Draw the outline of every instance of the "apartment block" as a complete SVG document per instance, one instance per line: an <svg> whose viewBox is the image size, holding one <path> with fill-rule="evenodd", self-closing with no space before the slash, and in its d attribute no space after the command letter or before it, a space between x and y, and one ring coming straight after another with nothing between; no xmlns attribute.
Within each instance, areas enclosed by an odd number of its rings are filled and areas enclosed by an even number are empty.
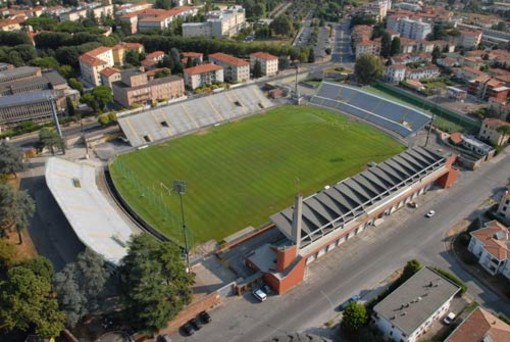
<svg viewBox="0 0 510 342"><path fill-rule="evenodd" d="M263 76L272 76L277 74L279 69L278 68L278 57L264 52L256 52L250 54L250 66L252 69L257 61L261 64L262 72Z"/></svg>
<svg viewBox="0 0 510 342"><path fill-rule="evenodd" d="M508 143L510 139L510 134L506 134L498 131L498 128L505 126L510 126L510 123L499 119L493 118L487 118L483 120L482 125L480 129L479 134L480 139L487 141L495 145L504 145Z"/></svg>
<svg viewBox="0 0 510 342"><path fill-rule="evenodd" d="M185 85L193 90L200 87L214 83L219 83L224 82L224 70L221 66L210 63L206 64L202 64L194 67L184 69L184 77Z"/></svg>
<svg viewBox="0 0 510 342"><path fill-rule="evenodd" d="M115 101L124 106L128 107L134 104L138 104L145 105L154 103L159 101L175 99L184 96L185 92L183 78L176 76L170 76L158 78L150 78L148 73L135 70L126 70L121 73L121 80L116 82L112 83L112 88Z"/></svg>
<svg viewBox="0 0 510 342"><path fill-rule="evenodd" d="M174 20L178 18L185 18L196 15L198 12L198 8L191 6L180 6L167 10L161 9L147 8L137 11L128 12L118 17L120 20L129 24L131 34L133 34L139 31L147 31L153 29L163 30L167 29Z"/></svg>
<svg viewBox="0 0 510 342"><path fill-rule="evenodd" d="M426 22L422 22L421 19L414 20L406 16L388 16L387 27L388 29L396 31L400 33L402 37L408 38L416 40L424 40L432 31L432 25Z"/></svg>
<svg viewBox="0 0 510 342"><path fill-rule="evenodd" d="M232 6L222 10L211 11L206 14L206 21L199 23L185 23L182 25L183 37L214 37L218 38L225 37L231 37L237 35L240 31L242 29L246 27L245 9L241 6Z"/></svg>
<svg viewBox="0 0 510 342"><path fill-rule="evenodd" d="M464 48L476 48L480 43L483 35L482 31L466 30L460 30L461 34L458 38L457 41L457 45Z"/></svg>
<svg viewBox="0 0 510 342"><path fill-rule="evenodd" d="M469 81L468 89L468 93L476 96L481 99L486 101L490 98L495 98L501 100L506 100L509 94L510 88L505 85L505 83L498 80L487 75L482 75L473 80Z"/></svg>
<svg viewBox="0 0 510 342"><path fill-rule="evenodd" d="M209 56L209 62L223 67L224 71L224 77L225 81L232 82L243 82L249 80L250 76L250 63L245 60L229 55L222 53L215 53L210 55Z"/></svg>

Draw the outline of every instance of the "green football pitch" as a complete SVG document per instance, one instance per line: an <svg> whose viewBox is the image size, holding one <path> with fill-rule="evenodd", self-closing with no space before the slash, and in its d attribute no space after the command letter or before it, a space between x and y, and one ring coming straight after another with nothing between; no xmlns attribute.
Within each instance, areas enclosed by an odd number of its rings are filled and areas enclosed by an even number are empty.
<svg viewBox="0 0 510 342"><path fill-rule="evenodd" d="M318 191L328 184L333 184L362 170L369 161L380 162L404 150L404 146L386 134L368 125L353 121L337 113L314 107L283 106L239 121L226 124L117 157L110 166L111 174L117 189L134 210L158 230L173 240L183 241L179 195L168 191L175 179L186 181L186 192L183 196L185 220L194 244L213 239L218 241L248 226L257 227L268 222L271 215L293 204L294 193L299 192L306 196Z"/></svg>

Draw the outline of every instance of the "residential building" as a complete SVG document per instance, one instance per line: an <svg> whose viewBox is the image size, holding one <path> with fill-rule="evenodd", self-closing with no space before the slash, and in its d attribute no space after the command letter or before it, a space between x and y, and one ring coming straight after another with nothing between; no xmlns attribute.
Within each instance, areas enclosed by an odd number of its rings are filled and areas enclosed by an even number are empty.
<svg viewBox="0 0 510 342"><path fill-rule="evenodd" d="M389 82L394 83L398 83L404 80L405 78L406 70L406 66L401 64L393 64L391 65L386 67L384 73L384 78Z"/></svg>
<svg viewBox="0 0 510 342"><path fill-rule="evenodd" d="M198 12L198 8L190 6L181 6L166 10L162 9L146 8L136 11L131 11L119 16L119 20L129 24L130 32L133 34L139 31L147 31L152 29L163 30L167 29L174 20L178 18L186 18L191 16L195 16Z"/></svg>
<svg viewBox="0 0 510 342"><path fill-rule="evenodd" d="M123 106L128 107L134 104L138 104L145 105L155 103L159 101L164 101L179 98L185 95L184 82L182 78L177 76L171 76L156 78L150 80L146 72L142 72L135 70L126 70L121 73L121 80L113 83L113 92L114 100Z"/></svg>
<svg viewBox="0 0 510 342"><path fill-rule="evenodd" d="M397 341L404 341L411 342L418 341L420 337L427 331L434 321L438 321L447 313L453 298L460 291L460 287L430 268L424 267L410 278L403 284L391 293L375 306L373 310L372 320L377 327L382 333L385 339Z"/></svg>
<svg viewBox="0 0 510 342"><path fill-rule="evenodd" d="M278 57L264 52L256 52L250 54L250 66L252 70L256 62L260 63L262 70L262 76L272 76L277 74L279 69L278 68Z"/></svg>
<svg viewBox="0 0 510 342"><path fill-rule="evenodd" d="M501 223L495 220L485 223L485 227L470 233L471 239L468 246L468 250L477 258L479 263L487 272L493 276L500 274L510 280L510 237L508 228Z"/></svg>
<svg viewBox="0 0 510 342"><path fill-rule="evenodd" d="M431 79L436 78L440 76L440 70L437 66L433 65L428 65L428 66L414 69L410 68L407 68L406 73L406 79L417 80L427 79Z"/></svg>
<svg viewBox="0 0 510 342"><path fill-rule="evenodd" d="M112 47L106 47L102 46L92 50L84 54L80 55L79 60L81 75L86 86L101 86L101 71L107 68L111 68L115 65L123 65L125 53L131 49L140 53L143 52L143 45L136 43L126 43L122 42Z"/></svg>
<svg viewBox="0 0 510 342"><path fill-rule="evenodd" d="M121 80L121 73L119 69L113 67L109 67L100 71L101 84L109 87L112 88L113 81L114 82L116 82Z"/></svg>
<svg viewBox="0 0 510 342"><path fill-rule="evenodd" d="M506 121L510 120L510 103L505 100L501 100L494 98L489 98L487 107L491 112L494 115L498 118L505 122Z"/></svg>
<svg viewBox="0 0 510 342"><path fill-rule="evenodd" d="M411 54L419 51L419 42L413 39L402 37L401 39L400 37L401 45L401 53L407 53Z"/></svg>
<svg viewBox="0 0 510 342"><path fill-rule="evenodd" d="M211 11L206 14L206 21L199 23L184 23L182 27L183 37L214 37L218 38L227 37L232 37L238 34L247 25L245 15L245 9L241 6L231 6L226 9Z"/></svg>
<svg viewBox="0 0 510 342"><path fill-rule="evenodd" d="M93 13L94 17L98 19L109 16L113 17L114 13L114 6L110 0L105 0L102 4L96 3L90 3L85 6L79 7L75 9L70 11L62 12L59 16L59 21L77 21L83 18L87 18L88 13Z"/></svg>
<svg viewBox="0 0 510 342"><path fill-rule="evenodd" d="M198 64L202 64L203 62L203 55L202 53L192 52L181 52L181 64L182 62L185 66L187 63L189 58L190 59L191 59L192 64L196 65Z"/></svg>
<svg viewBox="0 0 510 342"><path fill-rule="evenodd" d="M358 174L338 182L304 199L300 195L296 195L294 206L285 209L271 216L272 223L286 237L277 244L264 244L246 256L245 264L256 272L261 272L265 281L279 294L285 293L303 281L307 266L316 260L365 230L370 229L384 221L386 217L427 191L435 183L444 188L454 185L458 171L452 167L456 155L439 154L436 150L419 147L414 147L393 158L370 167Z"/></svg>
<svg viewBox="0 0 510 342"><path fill-rule="evenodd" d="M475 342L479 341L488 342L505 342L509 340L510 336L510 326L494 315L481 307L478 307L470 313L462 323L460 323L450 335L446 338L445 342Z"/></svg>
<svg viewBox="0 0 510 342"><path fill-rule="evenodd" d="M388 29L396 31L400 33L401 37L409 38L416 40L424 40L432 31L432 24L424 22L420 19L415 20L410 18L406 16L388 16L387 27Z"/></svg>
<svg viewBox="0 0 510 342"><path fill-rule="evenodd" d="M448 70L450 70L455 67L457 67L461 64L460 63L457 59L449 57L444 57L446 58L439 58L436 60L436 64Z"/></svg>
<svg viewBox="0 0 510 342"><path fill-rule="evenodd" d="M505 126L510 126L510 123L503 121L499 119L491 118L487 118L483 120L482 125L480 129L479 134L480 139L487 141L495 145L504 145L509 142L510 134L501 132L498 131L498 128Z"/></svg>
<svg viewBox="0 0 510 342"><path fill-rule="evenodd" d="M468 82L473 80L477 78L478 77L487 75L487 74L479 70L468 67L460 67L462 68L458 68L454 69L455 75L458 78L464 81Z"/></svg>
<svg viewBox="0 0 510 342"><path fill-rule="evenodd" d="M50 122L53 118L52 106L49 100L50 96L58 96L58 92L54 92L49 90L44 90L25 93L20 93L8 96L0 96L0 128L10 127L15 126L25 121L31 121L39 123ZM55 102L57 111L61 116L65 111L65 101L63 97L59 97Z"/></svg>
<svg viewBox="0 0 510 342"><path fill-rule="evenodd" d="M475 48L480 44L482 37L482 31L468 30L461 30L461 35L458 37L457 42L457 46L459 46L463 48Z"/></svg>
<svg viewBox="0 0 510 342"><path fill-rule="evenodd" d="M478 69L485 64L485 61L480 57L465 57L461 59L461 62L463 66L472 67L470 68Z"/></svg>
<svg viewBox="0 0 510 342"><path fill-rule="evenodd" d="M209 62L223 67L224 71L224 80L230 82L244 82L250 79L250 63L245 60L238 58L222 53L216 53L209 55Z"/></svg>
<svg viewBox="0 0 510 342"><path fill-rule="evenodd" d="M146 58L141 62L141 66L144 67L145 70L149 70L157 67L158 63L164 59L165 53L162 51L156 51L146 55Z"/></svg>
<svg viewBox="0 0 510 342"><path fill-rule="evenodd" d="M497 214L501 216L502 218L508 222L510 222L510 192L507 187L499 203L497 210Z"/></svg>
<svg viewBox="0 0 510 342"><path fill-rule="evenodd" d="M378 56L380 55L381 47L380 39L379 41L373 40L367 40L369 41L364 41L359 43L355 45L354 49L355 51L355 55L356 59L360 57L361 55L368 54Z"/></svg>
<svg viewBox="0 0 510 342"><path fill-rule="evenodd" d="M474 95L483 100L487 101L488 99L493 97L500 100L506 100L509 94L510 88L506 86L504 82L499 81L487 75L481 75L475 79L470 81L468 87L468 93Z"/></svg>
<svg viewBox="0 0 510 342"><path fill-rule="evenodd" d="M447 94L449 98L454 100L456 101L463 102L467 97L467 91L456 87L451 86L447 86Z"/></svg>
<svg viewBox="0 0 510 342"><path fill-rule="evenodd" d="M186 86L194 90L194 89L214 83L220 83L224 82L224 70L221 66L210 63L206 64L203 64L188 68L184 69L184 81Z"/></svg>
<svg viewBox="0 0 510 342"><path fill-rule="evenodd" d="M353 46L354 46L361 42L365 41L370 40L373 30L372 26L366 25L357 25L352 28L351 35L351 39Z"/></svg>

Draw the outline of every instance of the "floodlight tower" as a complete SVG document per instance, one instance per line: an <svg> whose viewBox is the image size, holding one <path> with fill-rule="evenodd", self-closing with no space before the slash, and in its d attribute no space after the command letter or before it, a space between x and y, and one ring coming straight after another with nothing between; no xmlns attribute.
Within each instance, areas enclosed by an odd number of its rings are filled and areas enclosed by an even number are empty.
<svg viewBox="0 0 510 342"><path fill-rule="evenodd" d="M62 146L61 146L63 154L65 154L65 146L64 139L59 120L55 102L56 98L53 93L50 93L45 96L48 101L49 101L51 108L53 118L57 132L62 141Z"/></svg>
<svg viewBox="0 0 510 342"><path fill-rule="evenodd" d="M186 260L187 272L191 272L190 255L189 245L185 220L183 200L183 196L186 191L186 183L182 180L174 180L173 185L173 191L179 194L181 211L182 224L185 246Z"/></svg>

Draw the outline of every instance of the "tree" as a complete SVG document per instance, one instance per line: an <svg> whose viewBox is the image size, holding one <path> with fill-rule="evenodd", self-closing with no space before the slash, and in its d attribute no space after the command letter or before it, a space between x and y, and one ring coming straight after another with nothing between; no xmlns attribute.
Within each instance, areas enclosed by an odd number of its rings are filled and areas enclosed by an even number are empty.
<svg viewBox="0 0 510 342"><path fill-rule="evenodd" d="M285 36L290 36L293 34L294 30L293 24L291 20L288 15L284 14L278 17L271 22L270 27L275 33L275 34Z"/></svg>
<svg viewBox="0 0 510 342"><path fill-rule="evenodd" d="M78 79L74 78L70 78L69 80L69 84L73 89L78 90L83 96L83 86L81 82Z"/></svg>
<svg viewBox="0 0 510 342"><path fill-rule="evenodd" d="M66 97L66 102L67 112L69 116L74 116L75 114L75 110L74 105L70 97Z"/></svg>
<svg viewBox="0 0 510 342"><path fill-rule="evenodd" d="M124 58L124 62L133 66L140 66L141 61L142 61L141 57L142 57L140 53L138 51L134 50L129 50L125 53Z"/></svg>
<svg viewBox="0 0 510 342"><path fill-rule="evenodd" d="M14 228L17 230L19 241L19 245L23 243L21 232L24 229L28 226L29 220L35 212L35 202L28 193L29 192L23 190L17 191L7 184L0 184L0 222L3 228Z"/></svg>
<svg viewBox="0 0 510 342"><path fill-rule="evenodd" d="M66 265L61 272L55 274L53 282L61 310L66 314L67 320L66 322L69 327L74 328L78 321L87 314L86 303L85 296L81 293L75 276L76 270L76 265L74 263Z"/></svg>
<svg viewBox="0 0 510 342"><path fill-rule="evenodd" d="M39 140L42 146L46 148L49 148L53 156L55 153L55 147L62 149L63 149L64 144L63 140L59 135L55 129L51 127L44 127L40 130L39 135Z"/></svg>
<svg viewBox="0 0 510 342"><path fill-rule="evenodd" d="M104 111L106 109L106 105L113 100L113 97L111 89L107 86L99 86L94 88L92 92L94 99L98 105L99 109Z"/></svg>
<svg viewBox="0 0 510 342"><path fill-rule="evenodd" d="M391 55L391 46L392 42L390 34L386 31L384 31L383 35L382 33L381 44L381 51L380 53L382 57L387 58Z"/></svg>
<svg viewBox="0 0 510 342"><path fill-rule="evenodd" d="M21 266L17 266L10 269L7 273L7 277L5 281L0 282L0 318L0 322L2 322L2 329L9 331L16 329L23 331L34 330L35 334L47 337L58 336L64 328L65 315L58 310L58 305L57 301L53 296L51 283L45 278L34 273L31 269Z"/></svg>
<svg viewBox="0 0 510 342"><path fill-rule="evenodd" d="M348 304L347 308L343 311L343 317L341 323L341 327L344 332L349 335L354 336L359 333L359 332L367 323L368 318L365 306L357 301L353 301Z"/></svg>
<svg viewBox="0 0 510 342"><path fill-rule="evenodd" d="M171 75L171 73L169 69L163 68L165 69L159 70L157 71L154 76L155 79L166 77ZM187 60L190 61L190 59Z"/></svg>
<svg viewBox="0 0 510 342"><path fill-rule="evenodd" d="M262 68L261 64L259 60L256 60L254 64L253 71L253 76L254 78L258 78L262 77Z"/></svg>
<svg viewBox="0 0 510 342"><path fill-rule="evenodd" d="M174 66L181 61L181 56L179 50L176 48L171 48L170 51L169 55L173 62ZM172 69L173 71L173 68Z"/></svg>
<svg viewBox="0 0 510 342"><path fill-rule="evenodd" d="M15 264L17 257L17 255L16 250L12 244L3 239L0 239L0 273L2 273L10 268Z"/></svg>
<svg viewBox="0 0 510 342"><path fill-rule="evenodd" d="M390 55L393 56L401 53L401 41L399 37L394 37L391 43Z"/></svg>
<svg viewBox="0 0 510 342"><path fill-rule="evenodd" d="M287 69L290 65L290 61L288 56L286 55L282 55L279 57L278 64L278 68L279 70L283 70Z"/></svg>
<svg viewBox="0 0 510 342"><path fill-rule="evenodd" d="M504 135L506 135L510 134L510 125L503 125L496 128L496 131Z"/></svg>
<svg viewBox="0 0 510 342"><path fill-rule="evenodd" d="M315 53L313 47L310 47L308 55L308 63L314 63L315 61Z"/></svg>
<svg viewBox="0 0 510 342"><path fill-rule="evenodd" d="M156 0L155 5L156 8L163 9L167 10L173 7L173 3L172 0Z"/></svg>
<svg viewBox="0 0 510 342"><path fill-rule="evenodd" d="M16 173L21 171L24 169L23 160L23 152L19 148L12 144L6 142L2 142L0 145L0 174L11 174L16 176Z"/></svg>
<svg viewBox="0 0 510 342"><path fill-rule="evenodd" d="M384 68L383 64L380 59L381 58L368 54L362 54L356 61L354 71L357 79L360 84L369 84L373 82L382 76Z"/></svg>
<svg viewBox="0 0 510 342"><path fill-rule="evenodd" d="M411 277L421 269L422 267L419 261L415 259L411 259L413 260L408 261L405 267L404 268L402 275L402 283L409 279Z"/></svg>
<svg viewBox="0 0 510 342"><path fill-rule="evenodd" d="M25 268L30 269L36 275L43 278L47 281L51 283L54 273L54 269L52 263L46 258L42 256L37 256L37 257L23 261L20 265Z"/></svg>
<svg viewBox="0 0 510 342"><path fill-rule="evenodd" d="M432 52L432 61L435 63L437 59L441 57L441 51L439 47L440 46L435 46Z"/></svg>
<svg viewBox="0 0 510 342"><path fill-rule="evenodd" d="M181 250L175 244L167 242L160 243L147 234L140 234L131 239L128 253L123 259L119 271L121 282L121 297L125 307L126 318L135 329L151 333L155 332L162 328L167 326L167 322L176 316L183 306L191 302L192 292L190 288L194 281L194 276L190 273L186 273L184 264L181 258Z"/></svg>

